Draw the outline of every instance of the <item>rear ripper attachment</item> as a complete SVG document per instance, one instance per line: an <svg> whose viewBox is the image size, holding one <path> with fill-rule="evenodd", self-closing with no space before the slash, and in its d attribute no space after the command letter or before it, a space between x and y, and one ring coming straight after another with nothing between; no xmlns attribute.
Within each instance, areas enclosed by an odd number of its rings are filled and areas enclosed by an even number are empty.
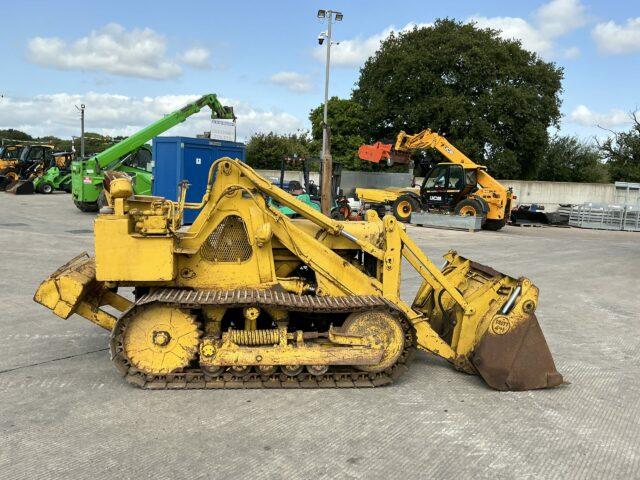
<svg viewBox="0 0 640 480"><path fill-rule="evenodd" d="M44 281L33 298L64 319L76 313L111 332L110 349L115 368L130 382L144 388L368 387L389 384L406 371L416 347L442 357L464 372L480 375L491 387L504 391L552 387L562 383L535 316L539 290L526 278L514 279L449 251L444 268L437 268L406 233L404 226L389 214L382 219L373 211L367 212L365 222L341 222L329 218L266 181L241 161L224 158L214 163L203 200L197 204L185 203L186 189L176 204L159 197L134 196L128 176L114 176L106 186L108 204L95 220L95 259L84 254L70 261ZM401 300L401 266L406 260L424 280L412 304ZM203 209L188 231L180 227L184 208ZM270 205L272 201L294 210L301 218L292 220ZM120 287L135 287L134 303L117 292Z"/></svg>

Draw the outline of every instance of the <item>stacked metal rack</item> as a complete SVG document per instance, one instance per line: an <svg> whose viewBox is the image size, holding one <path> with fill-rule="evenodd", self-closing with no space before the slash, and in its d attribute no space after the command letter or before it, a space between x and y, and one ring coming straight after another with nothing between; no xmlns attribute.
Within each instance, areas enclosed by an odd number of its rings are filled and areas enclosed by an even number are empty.
<svg viewBox="0 0 640 480"><path fill-rule="evenodd" d="M585 204L572 206L569 218L569 225L575 227L591 229L613 230L640 231L640 207L629 205L616 205L593 203L585 203Z"/></svg>
<svg viewBox="0 0 640 480"><path fill-rule="evenodd" d="M637 206L627 206L625 210L625 215L623 223L622 229L626 231L640 231L640 206L636 205Z"/></svg>

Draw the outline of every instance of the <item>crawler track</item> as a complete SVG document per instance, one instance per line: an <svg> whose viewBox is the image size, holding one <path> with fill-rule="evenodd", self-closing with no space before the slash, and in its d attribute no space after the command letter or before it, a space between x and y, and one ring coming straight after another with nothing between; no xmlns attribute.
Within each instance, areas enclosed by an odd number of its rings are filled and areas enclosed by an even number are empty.
<svg viewBox="0 0 640 480"><path fill-rule="evenodd" d="M157 290L141 297L117 322L111 336L110 347L112 359L117 369L128 382L142 388L153 389L210 389L277 388L337 388L374 387L390 384L408 370L408 365L415 351L415 333L410 323L393 305L382 297L370 296L319 297L281 292L248 289L228 291L200 291L166 288ZM227 370L216 376L209 374L198 368L186 368L182 371L164 375L149 375L139 371L129 363L123 352L123 337L127 324L141 306L156 302L168 304L175 307L196 309L203 305L223 305L230 308L254 305L262 307L276 307L298 312L330 313L347 313L371 310L385 310L397 317L405 333L405 346L396 363L382 372L368 373L350 367L338 366L331 367L325 374L318 376L303 372L292 378L279 372L269 375L263 375L253 370L239 378Z"/></svg>

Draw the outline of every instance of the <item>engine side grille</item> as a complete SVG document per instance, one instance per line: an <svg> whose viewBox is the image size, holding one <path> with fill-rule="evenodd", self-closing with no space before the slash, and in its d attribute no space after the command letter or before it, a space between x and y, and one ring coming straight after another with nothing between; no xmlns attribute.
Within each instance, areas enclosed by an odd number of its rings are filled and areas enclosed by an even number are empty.
<svg viewBox="0 0 640 480"><path fill-rule="evenodd" d="M249 259L252 253L252 249L250 245L246 228L242 218L236 215L230 215L223 219L221 223L217 226L200 248L200 255L205 259L209 261L218 263L227 262L243 262Z"/></svg>

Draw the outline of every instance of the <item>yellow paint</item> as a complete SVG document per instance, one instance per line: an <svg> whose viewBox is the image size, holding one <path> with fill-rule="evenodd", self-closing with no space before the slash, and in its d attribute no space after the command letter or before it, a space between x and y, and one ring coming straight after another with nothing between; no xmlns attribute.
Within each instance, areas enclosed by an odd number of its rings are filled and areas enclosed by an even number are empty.
<svg viewBox="0 0 640 480"><path fill-rule="evenodd" d="M160 374L173 372L180 368L186 367L195 356L199 345L199 332L193 316L179 309L161 305L152 305L143 308L141 313L137 314L131 321L125 332L123 342L124 352L136 368L144 372Z"/></svg>
<svg viewBox="0 0 640 480"><path fill-rule="evenodd" d="M34 299L65 319L74 312L107 329L113 328L115 318L99 307L109 304L123 312L132 305L116 292L117 286L172 287L213 290L244 288L269 289L321 296L367 295L386 298L414 327L418 346L458 365L465 365L482 335L500 335L527 319L537 305L537 290L529 281L492 273L449 251L445 268L437 268L408 235L403 225L390 215L381 220L375 212L368 211L363 222L339 222L325 216L268 182L242 162L227 158L216 161L217 177L199 204L177 204L158 197L110 198L114 213L99 214L95 222L95 260L77 257L43 282ZM341 364L358 365L371 372L387 367L405 342L396 324L369 313L345 325L345 331L333 328L322 337L305 338L303 332L287 332L287 309L247 309L233 321L245 323L241 334L275 339L272 344L237 344L222 329L225 306L196 305L189 313L170 306L144 307L142 316L132 317L127 349L142 370L156 373L172 371L190 362L198 352L205 367L258 365L268 371L273 365L312 366L320 373L328 365ZM405 259L424 281L411 305L402 300L402 266ZM203 207L200 215L188 230L180 230L181 209ZM293 220L268 206L265 195L294 210L303 218ZM277 330L265 333L259 323L264 313L277 323ZM519 285L522 291L508 313L499 312ZM306 264L312 276L301 279L295 271ZM128 192L126 185L119 185L120 192ZM171 340L184 335L185 342ZM367 257L364 265L358 260Z"/></svg>

